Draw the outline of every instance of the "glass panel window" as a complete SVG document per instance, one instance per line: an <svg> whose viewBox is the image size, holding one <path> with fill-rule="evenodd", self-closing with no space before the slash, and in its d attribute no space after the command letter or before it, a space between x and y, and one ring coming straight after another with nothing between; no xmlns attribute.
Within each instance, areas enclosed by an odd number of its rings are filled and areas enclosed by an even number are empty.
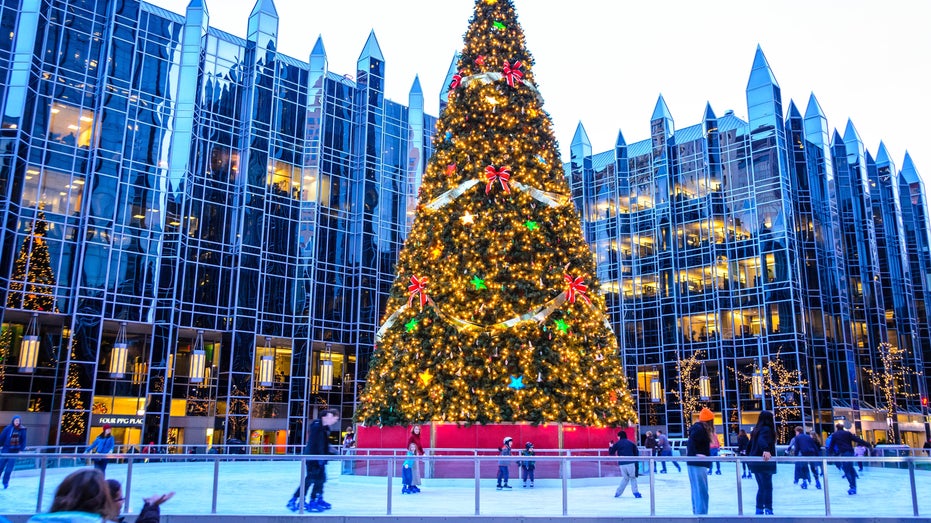
<svg viewBox="0 0 931 523"><path fill-rule="evenodd" d="M69 174L29 165L26 170L25 182L23 187L22 206L40 206L48 213L67 215L76 215L80 212L85 182L84 178L78 177L73 177Z"/></svg>
<svg viewBox="0 0 931 523"><path fill-rule="evenodd" d="M95 128L95 120L93 112L60 102L56 102L51 105L48 132L48 139L54 141L80 147L90 147Z"/></svg>

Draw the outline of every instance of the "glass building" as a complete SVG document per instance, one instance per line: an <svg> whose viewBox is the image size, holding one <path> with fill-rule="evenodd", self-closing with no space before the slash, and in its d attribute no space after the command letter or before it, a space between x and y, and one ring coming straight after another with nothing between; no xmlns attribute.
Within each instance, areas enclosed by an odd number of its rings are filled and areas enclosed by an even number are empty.
<svg viewBox="0 0 931 523"><path fill-rule="evenodd" d="M790 432L797 424L828 433L841 420L875 442L888 441L887 432L917 447L928 437L927 402L931 340L928 329L931 257L926 192L909 155L898 170L882 143L875 155L867 150L850 121L842 135L832 132L815 96L811 97L803 115L792 101L784 110L779 86L762 50L757 49L746 90L748 122L729 112L718 118L708 105L698 124L678 129L661 95L651 119L649 139L629 144L619 132L614 150L594 154L581 123L573 139L567 173L600 273L632 386L636 389L641 428L668 427L670 435L682 436L701 405L712 408L728 443L740 428L751 429L761 409L772 409Z"/></svg>
<svg viewBox="0 0 931 523"><path fill-rule="evenodd" d="M2 0L0 48L0 204L4 217L0 239L0 321L0 416L19 414L30 429L30 445L83 444L111 423L119 444L207 445L239 440L277 450L303 442L305 420L326 406L340 409L346 428L374 338L425 160L429 157L435 118L424 114L423 92L415 79L407 106L384 99L385 62L374 33L367 38L352 76L329 72L323 42L318 39L306 61L277 53L278 15L272 0L258 0L248 20L245 39L212 28L204 1L192 0L184 16L135 0Z"/></svg>
<svg viewBox="0 0 931 523"><path fill-rule="evenodd" d="M384 98L385 60L373 33L365 43L352 76L329 72L324 44L318 39L306 61L277 53L278 15L272 0L258 0L241 38L212 28L204 1L192 0L184 16L135 0L0 0L0 299L0 420L21 414L33 445L84 444L110 423L120 444L208 445L240 440L274 451L302 442L305 420L325 407L339 408L348 427L405 234L410 226L423 167L430 156L436 118L424 114L424 94L415 79L406 106ZM662 97L657 104L647 140L628 145L619 133L615 150L595 154L581 126L572 142L567 174L597 260L643 426L668 426L672 435L681 435L694 400L713 407L729 431L750 425L761 408L775 408L784 418L823 430L842 418L877 440L890 423L912 444L927 431L923 408L931 359L929 322L931 261L926 193L910 157L897 169L883 146L872 156L852 125L832 134L814 97L803 114L792 104L784 111L778 85L762 53L758 50L747 91L749 122L707 108L699 124L677 129ZM899 366L884 374L882 342L905 350ZM801 371L794 383L773 376Z"/></svg>

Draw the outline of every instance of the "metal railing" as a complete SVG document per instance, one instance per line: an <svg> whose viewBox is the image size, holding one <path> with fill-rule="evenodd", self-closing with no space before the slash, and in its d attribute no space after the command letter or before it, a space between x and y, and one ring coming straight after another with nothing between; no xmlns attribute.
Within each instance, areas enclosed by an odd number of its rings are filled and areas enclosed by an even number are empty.
<svg viewBox="0 0 931 523"><path fill-rule="evenodd" d="M208 511L197 508L191 512L217 514L221 481L221 464L245 462L274 464L276 470L282 470L281 465L291 464L286 473L291 480L297 479L293 466L300 464L300 485L303 486L307 462L318 458L340 463L335 468L342 470L341 480L350 485L354 480L367 488L384 482L384 510L372 514L392 515L400 469L406 458L402 451L356 448L353 453L344 455L310 456L291 454L107 454L34 452L0 455L0 458L13 457L19 460L34 460L36 481L35 511L40 513L54 488L49 481L58 480L76 466L83 466L85 461L104 458L125 468L123 492L126 502L124 510L128 512L135 488L134 478L146 473L143 463L154 461L162 463L193 462L190 474L212 475ZM866 466L889 475L903 487L907 478L908 489L900 490L910 498L910 509L896 516L917 517L921 515L919 499L931 499L931 458L917 449L912 456L878 457L804 457L782 456L774 459L783 472L791 472L796 464L816 463L823 474L823 511L813 515L832 516L831 494L832 482L830 465L865 462ZM618 475L617 461L628 459L607 455L603 449L579 450L556 450L536 449L537 482L547 489L560 488L561 515L568 516L570 495L594 484L600 486L613 485ZM415 458L426 465L425 478L447 487L474 490L474 516L482 516L483 478L486 483L503 458L514 463L527 458L516 454L504 458L493 449L429 449L429 454ZM649 516L657 516L657 475L653 466L663 463L716 462L726 466L728 475L733 471L738 516L744 515L743 463L759 463L762 459L731 455L722 457L644 456L630 458L647 477L645 497L649 499ZM239 505L239 513L255 513L263 508ZM681 496L689 497L689 486L680 482ZM184 485L166 485L165 489L180 489ZM0 507L1 513L14 514L6 508ZM924 513L931 514L931 507L926 507ZM926 489L919 495L919 484ZM374 499L382 496L370 493Z"/></svg>

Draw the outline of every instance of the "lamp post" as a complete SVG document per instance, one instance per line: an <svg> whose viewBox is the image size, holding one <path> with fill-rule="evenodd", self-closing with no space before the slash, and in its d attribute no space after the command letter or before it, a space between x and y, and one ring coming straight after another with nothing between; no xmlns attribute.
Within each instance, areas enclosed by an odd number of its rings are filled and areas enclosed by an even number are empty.
<svg viewBox="0 0 931 523"><path fill-rule="evenodd" d="M320 390L327 391L332 390L333 380L333 369L331 348L331 344L327 343L325 346L326 350L326 359L323 359L321 354L320 371Z"/></svg>
<svg viewBox="0 0 931 523"><path fill-rule="evenodd" d="M651 402L655 403L659 403L662 401L663 391L662 385L660 381L658 373L654 367L650 384L650 394Z"/></svg>
<svg viewBox="0 0 931 523"><path fill-rule="evenodd" d="M191 354L190 365L190 372L189 374L191 383L203 383L205 378L205 374L206 354L204 349L203 330L198 330L196 336Z"/></svg>
<svg viewBox="0 0 931 523"><path fill-rule="evenodd" d="M259 373L259 385L265 387L273 386L275 361L274 350L271 346L271 338L266 336L265 340L266 342L264 351L260 358Z"/></svg>
<svg viewBox="0 0 931 523"><path fill-rule="evenodd" d="M705 361L701 363L701 373L699 379L699 396L700 400L705 401L709 401L711 398L711 381L706 369Z"/></svg>
<svg viewBox="0 0 931 523"><path fill-rule="evenodd" d="M40 343L38 333L38 313L33 313L21 342L18 366L19 373L32 373L37 365L38 355Z"/></svg>
<svg viewBox="0 0 931 523"><path fill-rule="evenodd" d="M126 323L122 322L111 350L110 357L109 371L112 378L120 379L124 377L128 356L128 344L126 340Z"/></svg>

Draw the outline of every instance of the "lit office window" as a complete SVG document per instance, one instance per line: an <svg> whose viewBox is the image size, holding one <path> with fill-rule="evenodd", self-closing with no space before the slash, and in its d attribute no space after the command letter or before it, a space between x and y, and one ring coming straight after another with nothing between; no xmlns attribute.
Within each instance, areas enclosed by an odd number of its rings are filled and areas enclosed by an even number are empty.
<svg viewBox="0 0 931 523"><path fill-rule="evenodd" d="M95 122L94 115L91 111L86 110L59 102L55 102L51 105L48 132L48 139L62 143L79 147L90 147L94 133Z"/></svg>

